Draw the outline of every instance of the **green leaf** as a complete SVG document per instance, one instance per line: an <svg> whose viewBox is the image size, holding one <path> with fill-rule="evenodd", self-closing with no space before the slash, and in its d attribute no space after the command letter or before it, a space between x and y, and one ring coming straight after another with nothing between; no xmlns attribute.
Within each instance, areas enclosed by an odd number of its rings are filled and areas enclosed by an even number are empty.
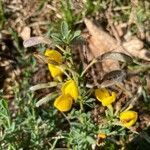
<svg viewBox="0 0 150 150"><path fill-rule="evenodd" d="M79 30L75 31L75 32L71 40L75 40L74 39L79 37L81 35L81 31Z"/></svg>
<svg viewBox="0 0 150 150"><path fill-rule="evenodd" d="M7 101L2 99L0 102L0 104L2 107L2 108L7 110L8 109L8 105Z"/></svg>
<svg viewBox="0 0 150 150"><path fill-rule="evenodd" d="M87 139L86 137L87 140L90 144L94 144L95 142L95 141L92 137L88 136L87 135Z"/></svg>
<svg viewBox="0 0 150 150"><path fill-rule="evenodd" d="M69 30L69 28L67 22L63 21L61 24L61 33L64 38L67 38L69 33L70 33Z"/></svg>
<svg viewBox="0 0 150 150"><path fill-rule="evenodd" d="M64 21L65 19L67 23L68 22L69 25L73 25L74 17L76 16L73 15L73 11L72 7L73 3L71 0L64 0L66 1L61 1L62 7L62 12L64 17Z"/></svg>
<svg viewBox="0 0 150 150"><path fill-rule="evenodd" d="M61 35L57 33L52 33L54 34L51 34L52 39L57 42L62 42Z"/></svg>

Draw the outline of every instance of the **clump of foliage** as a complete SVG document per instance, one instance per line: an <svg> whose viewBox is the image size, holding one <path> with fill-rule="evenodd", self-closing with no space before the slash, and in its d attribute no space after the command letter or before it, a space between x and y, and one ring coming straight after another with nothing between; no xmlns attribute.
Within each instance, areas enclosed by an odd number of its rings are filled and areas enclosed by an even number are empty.
<svg viewBox="0 0 150 150"><path fill-rule="evenodd" d="M50 31L51 33L48 38L31 38L23 44L27 47L39 43L44 45L39 48L41 51L35 56L45 62L52 78L52 82L38 84L33 86L29 85L32 74L28 70L24 70L22 84L19 89L16 84L14 91L15 95L14 102L14 106L12 110L10 110L8 101L0 96L0 145L1 149L15 150L18 149L48 149L52 150L56 148L63 148L77 150L83 150L101 148L108 149L114 149L118 148L117 141L121 139L125 141L131 134L134 136L138 135L138 132L132 130L132 126L136 125L138 114L131 105L124 109L120 108L118 109L114 107L117 99L117 93L111 89L107 88L98 88L88 87L86 74L91 66L96 63L102 61L100 58L92 60L86 68L81 67L73 60L73 49L72 45L78 40L82 39L80 30L72 30L74 21L78 21L85 15L92 13L98 9L97 6L92 3L92 1L88 0L86 4L86 9L82 15L77 18L73 18L73 13L70 7L70 1L62 2L64 14L66 21L62 21L58 31ZM105 111L102 115L102 119L101 123L95 123L92 118L92 111L97 103L99 106L104 107ZM48 88L52 91L41 99L37 99L36 95L34 91ZM98 7L104 9L105 7L104 2ZM28 65L33 66L36 65L32 61ZM45 46L44 43L51 45L49 47ZM25 92L22 94L21 90Z"/></svg>

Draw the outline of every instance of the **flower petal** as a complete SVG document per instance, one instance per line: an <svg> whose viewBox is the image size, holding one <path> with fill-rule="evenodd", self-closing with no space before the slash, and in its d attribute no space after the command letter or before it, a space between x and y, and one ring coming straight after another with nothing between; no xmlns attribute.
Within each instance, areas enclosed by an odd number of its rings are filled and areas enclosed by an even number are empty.
<svg viewBox="0 0 150 150"><path fill-rule="evenodd" d="M54 102L54 106L60 111L65 112L70 110L72 106L73 100L71 99L73 98L68 95L62 95L57 98L56 99Z"/></svg>
<svg viewBox="0 0 150 150"><path fill-rule="evenodd" d="M130 111L125 111L120 114L120 121L122 122L123 126L128 127L132 127L130 126L134 125L137 120L138 116L137 112L133 111L128 110Z"/></svg>
<svg viewBox="0 0 150 150"><path fill-rule="evenodd" d="M108 106L113 103L116 99L116 93L114 92L112 92L112 96L107 97L105 98L101 101L103 106Z"/></svg>
<svg viewBox="0 0 150 150"><path fill-rule="evenodd" d="M105 88L101 88L103 89L96 89L95 91L95 95L98 100L101 101L107 97L111 96L110 95L107 89Z"/></svg>
<svg viewBox="0 0 150 150"><path fill-rule="evenodd" d="M101 88L103 89L96 89L95 91L95 95L97 99L101 102L102 102L103 107L104 106L107 106L114 102L116 99L116 94L117 93L113 92L110 94L108 90L105 88Z"/></svg>
<svg viewBox="0 0 150 150"><path fill-rule="evenodd" d="M45 56L48 56L48 60L49 59L58 63L62 63L63 59L62 54L61 56L61 52L60 54L59 52L55 50L49 50L48 48L45 52Z"/></svg>
<svg viewBox="0 0 150 150"><path fill-rule="evenodd" d="M54 78L61 77L63 73L59 66L51 64L48 64L48 68L50 72L52 77Z"/></svg>
<svg viewBox="0 0 150 150"><path fill-rule="evenodd" d="M98 138L100 138L104 139L108 136L104 133L99 133L98 136Z"/></svg>
<svg viewBox="0 0 150 150"><path fill-rule="evenodd" d="M78 88L75 81L71 79L66 82L65 83L62 87L62 89L61 89L63 94L67 95L66 94L70 95L75 101L78 97L79 93L78 92Z"/></svg>

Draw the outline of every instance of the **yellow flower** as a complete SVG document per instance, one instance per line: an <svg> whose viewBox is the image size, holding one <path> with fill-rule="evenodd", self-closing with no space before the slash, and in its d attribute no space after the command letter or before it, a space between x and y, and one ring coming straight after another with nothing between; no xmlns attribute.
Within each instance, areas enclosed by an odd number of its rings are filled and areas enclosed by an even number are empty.
<svg viewBox="0 0 150 150"><path fill-rule="evenodd" d="M98 138L104 139L108 136L104 133L99 133L98 136Z"/></svg>
<svg viewBox="0 0 150 150"><path fill-rule="evenodd" d="M57 51L55 50L48 50L50 49L46 50L45 55L46 56L48 57L48 60L53 61L59 64L61 64L63 61L62 55ZM62 76L63 72L60 67L61 66L49 63L48 66L48 68L50 72L52 77L59 80L62 80Z"/></svg>
<svg viewBox="0 0 150 150"><path fill-rule="evenodd" d="M105 133L99 133L98 135L97 144L98 146L102 146L103 145L105 140L107 136Z"/></svg>
<svg viewBox="0 0 150 150"><path fill-rule="evenodd" d="M62 77L63 72L62 71L60 67L56 65L50 64L48 64L48 68L50 72L52 77L56 79L61 79Z"/></svg>
<svg viewBox="0 0 150 150"><path fill-rule="evenodd" d="M95 91L95 95L97 99L101 102L103 106L108 106L116 100L116 93L114 92L113 91L110 95L110 93L107 89L103 88L101 89L96 89Z"/></svg>
<svg viewBox="0 0 150 150"><path fill-rule="evenodd" d="M74 100L77 100L79 93L78 92L78 88L76 82L73 80L72 79L68 80L68 81L64 83L64 86L63 84L61 91L62 89L62 93L66 95L67 94L71 96Z"/></svg>
<svg viewBox="0 0 150 150"><path fill-rule="evenodd" d="M123 125L123 126L127 127L127 128L132 126L133 125L134 125L137 120L138 116L137 112L129 110L127 111L125 111L120 114L120 120Z"/></svg>
<svg viewBox="0 0 150 150"><path fill-rule="evenodd" d="M56 99L54 102L54 106L59 110L63 112L69 111L71 109L73 101L72 97L69 95L62 95L57 98Z"/></svg>
<svg viewBox="0 0 150 150"><path fill-rule="evenodd" d="M62 87L61 92L62 90L62 95L57 98L54 103L54 106L59 110L63 112L68 111L71 109L73 102L73 98L75 101L78 97L78 88L74 80L71 79L67 81L67 83L66 81Z"/></svg>
<svg viewBox="0 0 150 150"><path fill-rule="evenodd" d="M48 48L45 52L45 56L47 56L49 60L54 61L58 63L62 63L63 62L63 58L61 54L60 52L59 54L59 52L55 50L49 50Z"/></svg>

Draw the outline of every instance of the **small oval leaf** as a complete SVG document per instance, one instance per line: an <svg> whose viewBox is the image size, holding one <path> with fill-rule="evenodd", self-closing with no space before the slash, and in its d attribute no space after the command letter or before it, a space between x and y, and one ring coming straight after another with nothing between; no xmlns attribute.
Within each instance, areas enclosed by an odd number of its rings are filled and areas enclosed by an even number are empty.
<svg viewBox="0 0 150 150"><path fill-rule="evenodd" d="M125 79L126 75L125 71L123 70L115 70L113 71L112 71L104 75L104 76L100 83L100 87L102 88L111 86L116 84L117 83L121 82Z"/></svg>
<svg viewBox="0 0 150 150"><path fill-rule="evenodd" d="M40 44L51 44L52 43L51 40L47 39L49 38L43 37L38 36L36 37L32 37L24 41L23 44L25 48L33 46Z"/></svg>
<svg viewBox="0 0 150 150"><path fill-rule="evenodd" d="M130 56L123 53L117 52L110 52L106 53L102 55L101 54L101 59L102 61L107 59L111 59L116 60L127 63L132 63L133 61L133 60Z"/></svg>
<svg viewBox="0 0 150 150"><path fill-rule="evenodd" d="M63 21L61 24L61 32L63 37L66 38L68 37L69 29L67 22Z"/></svg>
<svg viewBox="0 0 150 150"><path fill-rule="evenodd" d="M31 87L30 88L31 91L34 91L39 90L45 88L49 88L57 86L59 84L56 82L50 82L48 83L38 84Z"/></svg>
<svg viewBox="0 0 150 150"><path fill-rule="evenodd" d="M46 103L51 100L55 99L58 95L58 93L54 92L55 93L51 93L47 95L43 98L39 100L36 104L36 107L38 107L45 103Z"/></svg>

